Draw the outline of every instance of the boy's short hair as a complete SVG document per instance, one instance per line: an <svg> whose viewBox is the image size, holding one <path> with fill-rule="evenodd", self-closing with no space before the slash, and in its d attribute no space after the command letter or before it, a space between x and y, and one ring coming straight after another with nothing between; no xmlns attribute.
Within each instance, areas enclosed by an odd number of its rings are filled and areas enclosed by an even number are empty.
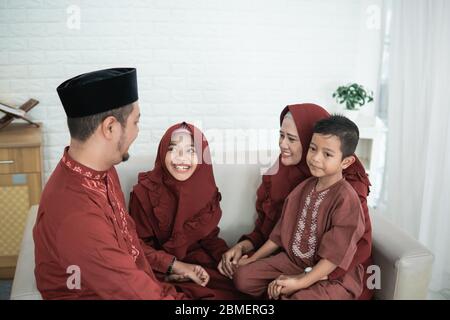
<svg viewBox="0 0 450 320"><path fill-rule="evenodd" d="M359 130L356 124L352 121L344 116L337 114L333 114L329 118L323 119L317 122L314 127L314 133L326 135L332 135L336 136L340 139L341 143L341 151L343 155L343 158L353 155L355 151L358 144L359 138Z"/></svg>

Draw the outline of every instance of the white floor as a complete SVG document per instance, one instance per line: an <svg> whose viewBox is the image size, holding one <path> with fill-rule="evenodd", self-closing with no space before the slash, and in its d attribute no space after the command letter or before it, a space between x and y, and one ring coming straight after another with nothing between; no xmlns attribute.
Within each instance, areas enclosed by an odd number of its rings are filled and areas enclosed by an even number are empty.
<svg viewBox="0 0 450 320"><path fill-rule="evenodd" d="M428 295L428 299L431 300L450 300L450 289L446 290L444 290L440 292L436 292L430 291Z"/></svg>

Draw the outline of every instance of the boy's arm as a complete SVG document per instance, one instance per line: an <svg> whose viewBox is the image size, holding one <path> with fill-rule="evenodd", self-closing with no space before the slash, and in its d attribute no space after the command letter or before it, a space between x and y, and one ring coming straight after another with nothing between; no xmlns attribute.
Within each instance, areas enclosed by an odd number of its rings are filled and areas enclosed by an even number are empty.
<svg viewBox="0 0 450 320"><path fill-rule="evenodd" d="M255 247L253 243L249 240L242 240L244 241L240 241L237 245L239 245L241 247L242 251L244 254L249 252L253 250L254 250Z"/></svg>
<svg viewBox="0 0 450 320"><path fill-rule="evenodd" d="M259 248L252 257L248 259L251 261L255 261L267 257L273 253L280 248L277 244L269 239L264 244L264 245Z"/></svg>
<svg viewBox="0 0 450 320"><path fill-rule="evenodd" d="M315 284L316 282L327 279L330 274L338 267L327 259L322 259L311 269L313 270L308 273L300 278L302 288L307 288Z"/></svg>
<svg viewBox="0 0 450 320"><path fill-rule="evenodd" d="M273 295L274 298L277 299L279 295L290 295L295 292L309 287L320 281L328 279L328 275L332 273L337 267L336 265L326 259L321 259L312 269L311 271L305 274L301 274L292 276L283 275L276 279L274 282L276 286L279 286L277 294Z"/></svg>
<svg viewBox="0 0 450 320"><path fill-rule="evenodd" d="M331 218L331 226L329 230L323 234L318 250L317 255L322 259L326 259L345 271L348 271L355 256L357 249L357 243L361 238L365 231L364 218L359 200L356 193L354 197L350 194L345 197L341 197L336 203L336 207Z"/></svg>

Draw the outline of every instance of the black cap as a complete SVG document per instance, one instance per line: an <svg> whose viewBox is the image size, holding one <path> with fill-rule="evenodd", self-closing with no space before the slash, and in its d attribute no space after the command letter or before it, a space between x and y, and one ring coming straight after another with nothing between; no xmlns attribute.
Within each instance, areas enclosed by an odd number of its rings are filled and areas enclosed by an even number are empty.
<svg viewBox="0 0 450 320"><path fill-rule="evenodd" d="M89 116L125 106L138 100L138 92L136 70L135 68L113 68L82 74L67 80L57 87L57 91L65 111L68 118L75 118Z"/></svg>

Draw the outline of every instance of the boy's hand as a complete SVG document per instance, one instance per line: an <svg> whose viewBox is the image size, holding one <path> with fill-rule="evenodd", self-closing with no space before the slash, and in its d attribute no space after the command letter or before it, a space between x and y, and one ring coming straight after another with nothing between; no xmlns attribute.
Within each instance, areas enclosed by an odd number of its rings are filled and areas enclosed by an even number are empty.
<svg viewBox="0 0 450 320"><path fill-rule="evenodd" d="M282 287L280 295L284 296L289 296L298 291L304 289L308 288L310 286L307 282L305 278L306 274L301 274L297 275L280 275L275 281L277 285ZM323 281L328 280L328 276L324 276L323 278L318 281Z"/></svg>
<svg viewBox="0 0 450 320"><path fill-rule="evenodd" d="M281 286L282 290L281 288L280 294L284 296L289 296L298 291L307 288L307 287L304 280L303 282L303 280L304 274L299 275L282 275L278 277L275 281L277 286Z"/></svg>
<svg viewBox="0 0 450 320"><path fill-rule="evenodd" d="M277 280L273 280L268 286L267 293L269 299L278 300L281 294L281 291L283 287L277 284Z"/></svg>

